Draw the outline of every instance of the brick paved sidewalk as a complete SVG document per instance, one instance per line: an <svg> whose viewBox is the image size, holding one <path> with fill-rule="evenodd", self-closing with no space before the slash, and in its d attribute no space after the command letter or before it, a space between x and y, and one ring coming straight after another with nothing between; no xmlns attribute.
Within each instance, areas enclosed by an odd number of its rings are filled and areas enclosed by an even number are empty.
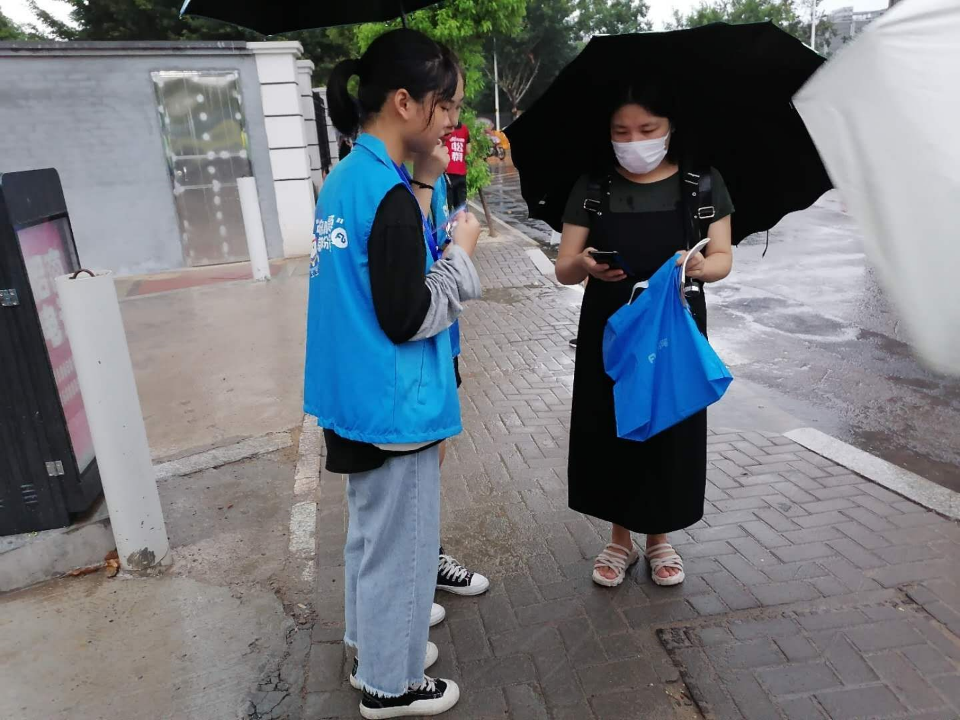
<svg viewBox="0 0 960 720"><path fill-rule="evenodd" d="M605 543L609 528L566 508L565 459L574 355L567 342L575 333L579 294L550 284L535 268L521 239L482 242L478 263L485 283L484 301L471 304L464 318L463 398L464 434L453 443L443 475L443 534L446 550L491 577L491 591L477 599L440 595L448 618L430 634L440 649L440 660L430 674L455 678L462 686L462 701L444 718L597 719L642 718L805 719L899 718L947 720L960 719L960 527L829 462L782 437L761 432L711 429L706 517L700 524L670 537L686 561L687 581L677 588L656 588L641 562L619 589L600 589L589 581L593 559ZM342 646L342 550L347 521L342 477L321 476L317 623L309 664L304 719L357 717L358 696L345 681L350 667Z"/></svg>

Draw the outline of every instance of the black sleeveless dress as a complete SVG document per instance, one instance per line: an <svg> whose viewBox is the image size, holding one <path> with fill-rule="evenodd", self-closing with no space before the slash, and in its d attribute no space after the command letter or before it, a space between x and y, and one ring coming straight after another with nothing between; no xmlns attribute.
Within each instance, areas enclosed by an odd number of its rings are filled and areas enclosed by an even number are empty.
<svg viewBox="0 0 960 720"><path fill-rule="evenodd" d="M602 351L603 335L607 319L629 301L634 284L653 275L669 257L688 245L680 201L679 174L660 182L677 184L677 205L672 209L630 212L610 212L609 181L604 183L599 212L592 214L587 245L600 250L617 250L635 276L614 284L590 278L585 291L579 326L573 396L568 472L570 509L646 534L667 533L693 525L703 517L706 476L707 411L703 411L642 443L617 438L614 410L613 382L604 370ZM689 303L700 330L706 334L706 307L703 292L688 293Z"/></svg>

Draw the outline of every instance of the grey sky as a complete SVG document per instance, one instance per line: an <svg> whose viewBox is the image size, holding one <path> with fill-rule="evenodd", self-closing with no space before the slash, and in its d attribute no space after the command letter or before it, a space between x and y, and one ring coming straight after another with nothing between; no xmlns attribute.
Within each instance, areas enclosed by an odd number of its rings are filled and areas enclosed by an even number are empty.
<svg viewBox="0 0 960 720"><path fill-rule="evenodd" d="M32 22L34 18L26 0L0 0L0 10L8 17L18 24L26 24ZM68 5L53 0L38 0L38 5L42 8L51 12L61 17L66 18L68 11Z"/></svg>

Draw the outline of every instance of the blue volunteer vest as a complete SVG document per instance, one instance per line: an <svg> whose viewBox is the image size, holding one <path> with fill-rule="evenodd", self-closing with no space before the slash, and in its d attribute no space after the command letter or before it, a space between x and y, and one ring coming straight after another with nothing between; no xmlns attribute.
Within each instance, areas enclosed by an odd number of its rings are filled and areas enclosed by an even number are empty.
<svg viewBox="0 0 960 720"><path fill-rule="evenodd" d="M328 175L318 198L310 270L303 410L319 419L319 425L351 440L377 444L434 442L461 433L460 410L451 358L452 350L448 331L422 341L393 344L380 327L373 304L370 281L367 243L376 212L384 196L402 181L381 140L366 134L357 139L354 150ZM425 235L426 271L434 263Z"/></svg>
<svg viewBox="0 0 960 720"><path fill-rule="evenodd" d="M436 183L431 203L431 219L436 229L437 241L440 248L444 247L449 239L442 227L449 218L446 176L441 174ZM459 325L458 320L450 327L450 334L453 357L458 357L461 352Z"/></svg>

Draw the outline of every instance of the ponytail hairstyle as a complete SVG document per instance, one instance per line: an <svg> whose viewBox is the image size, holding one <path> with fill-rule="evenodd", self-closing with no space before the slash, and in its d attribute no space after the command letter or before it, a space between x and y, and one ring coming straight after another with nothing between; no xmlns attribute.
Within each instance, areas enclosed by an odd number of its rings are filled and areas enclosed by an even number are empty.
<svg viewBox="0 0 960 720"><path fill-rule="evenodd" d="M404 88L416 102L420 102L434 92L429 118L433 117L437 104L454 98L462 72L456 57L450 50L434 41L421 32L409 29L397 29L379 36L368 48L361 58L344 60L333 69L327 87L327 99L331 121L338 131L347 136L354 136L363 124L382 109L389 93ZM356 98L349 93L348 84L353 76L359 76L359 90Z"/></svg>

